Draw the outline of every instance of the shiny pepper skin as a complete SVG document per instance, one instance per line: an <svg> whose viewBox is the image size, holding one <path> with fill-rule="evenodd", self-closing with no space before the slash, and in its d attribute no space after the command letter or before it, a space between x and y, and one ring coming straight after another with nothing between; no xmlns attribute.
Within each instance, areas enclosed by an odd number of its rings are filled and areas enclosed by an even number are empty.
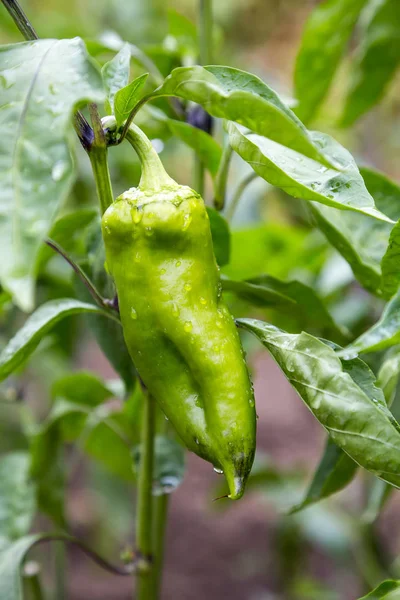
<svg viewBox="0 0 400 600"><path fill-rule="evenodd" d="M230 491L229 498L241 498L253 462L255 447L256 419L253 391L235 323L221 295L218 269L214 255L208 215L202 198L190 188L178 185L165 172L157 156L149 147L143 149L143 140L135 134L136 148L142 161L142 178L138 188L133 188L122 194L103 215L102 225L107 265L116 285L125 340L133 361L145 385L156 400L186 446L192 451L213 464L216 469L224 472Z"/></svg>

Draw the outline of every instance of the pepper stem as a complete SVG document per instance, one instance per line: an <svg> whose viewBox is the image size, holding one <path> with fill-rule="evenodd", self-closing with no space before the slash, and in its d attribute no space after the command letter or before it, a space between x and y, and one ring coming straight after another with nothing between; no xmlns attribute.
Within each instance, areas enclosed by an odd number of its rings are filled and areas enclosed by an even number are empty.
<svg viewBox="0 0 400 600"><path fill-rule="evenodd" d="M178 184L168 175L157 153L153 147L150 141L141 129L134 124L131 124L127 132L126 137L138 155L142 168L142 172L139 187L144 190L156 192L166 188L177 188Z"/></svg>

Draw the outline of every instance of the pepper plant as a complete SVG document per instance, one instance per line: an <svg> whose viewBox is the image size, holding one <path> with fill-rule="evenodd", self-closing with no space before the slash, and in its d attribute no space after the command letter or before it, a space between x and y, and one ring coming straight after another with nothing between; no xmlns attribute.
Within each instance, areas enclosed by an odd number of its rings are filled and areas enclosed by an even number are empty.
<svg viewBox="0 0 400 600"><path fill-rule="evenodd" d="M238 331L251 349L250 334L269 352L299 396L326 431L326 448L304 499L291 508L292 514L343 489L361 472L371 473L367 502L376 518L391 492L400 486L400 427L396 419L400 336L400 187L382 173L361 164L341 144L326 133L307 128L320 109L352 38L356 49L351 53L349 84L339 121L347 128L380 101L400 62L400 9L396 0L325 0L310 14L295 65L294 100L288 100L256 75L216 63L211 0L200 0L198 37L192 24L175 16L173 31L177 52L172 69L117 37L85 42L81 39L41 39L16 0L1 0L26 41L0 47L0 168L2 258L0 262L1 312L5 334L0 359L4 416L35 372L42 372L53 402L45 416L20 402L19 415L23 450L6 447L0 461L0 476L5 482L0 493L0 597L5 600L45 597L38 571L27 568L26 558L31 548L47 541L59 549L55 598L66 597L61 543L77 545L87 556L115 574L135 577L134 596L140 600L160 598L168 498L183 477L184 448L201 456L226 476L227 487L220 494L237 500L257 478L257 463L251 472L255 448L256 406ZM124 566L112 564L70 533L65 511L66 441L80 448L122 478L136 481L136 546L123 554ZM235 245L230 223L248 197L248 188L255 179L266 183L318 240L308 259L308 276L291 279L257 268L257 246ZM53 349L62 346L64 359L72 353L76 315L82 315L118 378L105 381L88 372L58 372ZM178 184L167 174L152 140L174 137L194 151L195 165L191 188ZM97 192L97 207L77 192L80 207L67 202L78 171L90 167ZM129 164L130 190L115 195L109 167L121 147ZM400 581L391 578L365 598L395 598L400 591ZM54 527L41 533L29 533L36 513L48 515ZM332 272L334 260L344 276L333 278L326 294L317 283ZM230 185L233 160L246 170L233 192ZM271 244L266 264L282 263ZM349 316L352 297L358 299L362 309ZM79 165L74 157L77 139L81 145ZM139 158L141 175L138 181L134 150Z"/></svg>

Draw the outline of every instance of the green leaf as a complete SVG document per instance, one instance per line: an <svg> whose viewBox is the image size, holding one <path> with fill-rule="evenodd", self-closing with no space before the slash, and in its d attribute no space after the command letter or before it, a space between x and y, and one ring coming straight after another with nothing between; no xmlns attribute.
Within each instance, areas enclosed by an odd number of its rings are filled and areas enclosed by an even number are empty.
<svg viewBox="0 0 400 600"><path fill-rule="evenodd" d="M158 434L155 438L152 494L156 496L172 493L179 486L183 479L185 470L185 451L183 446L174 439ZM137 446L133 451L133 458L136 472L139 471L141 456L141 446Z"/></svg>
<svg viewBox="0 0 400 600"><path fill-rule="evenodd" d="M357 464L340 448L329 438L328 438L322 458L318 466L304 500L290 510L290 514L297 512L338 492L348 485L352 480L357 470Z"/></svg>
<svg viewBox="0 0 400 600"><path fill-rule="evenodd" d="M400 342L400 290L386 306L381 317L376 323L342 351L343 355L372 352L385 349L397 344Z"/></svg>
<svg viewBox="0 0 400 600"><path fill-rule="evenodd" d="M119 323L111 319L104 319L102 315L89 315L88 324L93 332L100 347L112 366L122 379L128 392L133 389L136 379L136 372L124 340L123 331ZM96 221L91 227L86 240L87 256L87 261L81 265L102 296L108 298L113 298L116 292L111 278L104 268L105 260L104 244L101 233L100 223ZM84 301L90 301L90 295L87 289L77 277L75 283L78 297Z"/></svg>
<svg viewBox="0 0 400 600"><path fill-rule="evenodd" d="M114 114L114 101L116 95L119 90L126 87L129 81L130 69L131 51L128 43L125 43L119 52L115 55L113 59L104 64L101 71L104 85L107 94L106 103L105 102L107 114Z"/></svg>
<svg viewBox="0 0 400 600"><path fill-rule="evenodd" d="M104 97L101 78L96 66L88 56L84 44L79 38L67 40L42 40L2 46L0 50L0 80L2 84L2 109L0 113L0 126L2 133L0 144L0 178L1 200L0 233L3 250L3 258L0 264L0 279L4 288L13 294L15 303L24 310L29 311L33 306L35 267L37 254L59 207L71 189L74 173L71 151L74 136L71 117L76 107L88 101L102 102Z"/></svg>
<svg viewBox="0 0 400 600"><path fill-rule="evenodd" d="M318 142L313 140L308 131L294 113L280 98L277 93L256 76L238 69L222 66L194 66L175 68L162 85L154 93L154 97L169 95L175 96L198 103L213 116L237 122L256 132L309 157L321 161L325 164L326 160Z"/></svg>
<svg viewBox="0 0 400 600"><path fill-rule="evenodd" d="M367 505L362 516L362 522L370 524L374 523L381 513L388 500L394 491L394 488L385 482L379 479L375 479L370 487L368 491Z"/></svg>
<svg viewBox="0 0 400 600"><path fill-rule="evenodd" d="M219 212L212 208L207 207L207 211L210 221L210 225L214 250L217 262L219 266L223 266L229 263L230 257L230 231L229 226L226 220Z"/></svg>
<svg viewBox="0 0 400 600"><path fill-rule="evenodd" d="M97 210L89 208L82 208L64 215L56 220L50 230L48 237L56 242L69 254L77 250L78 239L84 229L91 223L98 213ZM54 250L43 244L39 251L37 258L36 270L39 274L48 262L55 254Z"/></svg>
<svg viewBox="0 0 400 600"><path fill-rule="evenodd" d="M399 596L400 585L400 581L388 580L380 584L377 588L376 588L368 594L358 600L398 600Z"/></svg>
<svg viewBox="0 0 400 600"><path fill-rule="evenodd" d="M25 556L30 549L41 540L43 536L37 534L23 537L12 544L0 549L0 598L3 600L24 600L23 589L20 572Z"/></svg>
<svg viewBox="0 0 400 600"><path fill-rule="evenodd" d="M114 100L114 109L117 125L121 125L128 117L140 98L142 91L142 89L148 77L149 73L144 73L136 78L129 84L116 92Z"/></svg>
<svg viewBox="0 0 400 600"><path fill-rule="evenodd" d="M41 306L28 318L23 326L9 342L0 355L0 381L4 380L7 376L20 366L22 362L28 358L37 347L43 337L50 331L53 326L66 317L71 316L76 314L87 313L102 315L106 317L110 315L105 311L92 304L85 303L74 299L57 299L46 303Z"/></svg>
<svg viewBox="0 0 400 600"><path fill-rule="evenodd" d="M215 177L218 169L222 154L222 149L220 145L211 135L187 123L171 119L167 119L167 123L172 133L190 147L195 150L197 154L208 170L213 178Z"/></svg>
<svg viewBox="0 0 400 600"><path fill-rule="evenodd" d="M299 103L296 109L296 113L305 123L315 117L318 109L328 91L332 80L342 58L353 29L361 11L368 0L325 0L313 10L305 26L301 44L297 58L294 75L295 93Z"/></svg>
<svg viewBox="0 0 400 600"><path fill-rule="evenodd" d="M388 264L394 264L396 259L393 252L388 250L389 239L394 224L374 219L366 215L355 214L348 211L341 211L320 204L312 203L310 208L317 225L334 247L338 250L351 266L355 276L362 285L371 292L380 295L383 286L385 297L390 291L387 273L382 279L381 262L386 252ZM400 220L400 190L397 185L390 181L381 173L362 167L361 173L368 191L374 199L377 209L395 221Z"/></svg>
<svg viewBox="0 0 400 600"><path fill-rule="evenodd" d="M296 313L304 326L318 328L327 336L332 335L344 339L344 332L334 322L332 317L322 301L312 288L301 282L296 280L286 282L268 275L262 275L245 281L235 281L222 277L222 285L224 290L233 292L245 298L257 306L274 306L283 312Z"/></svg>
<svg viewBox="0 0 400 600"><path fill-rule="evenodd" d="M366 187L352 156L337 142L325 134L314 132L313 135L320 145L338 166L329 168L317 161L307 157L291 148L282 145L272 140L253 133L247 133L243 127L230 122L227 126L231 146L254 170L258 174L269 183L282 189L290 195L310 201L315 201L331 207L355 211L372 216L380 220L392 222L391 220L376 209L373 200Z"/></svg>
<svg viewBox="0 0 400 600"><path fill-rule="evenodd" d="M326 343L306 333L296 334L289 334L261 321L250 319L237 319L238 325L253 333L268 350L281 368L291 384L317 419L328 432L333 442L342 449L358 464L395 487L400 487L400 427L386 406L382 390L376 387L374 375L362 361L341 359L347 364L345 368L334 350Z"/></svg>
<svg viewBox="0 0 400 600"><path fill-rule="evenodd" d="M400 28L400 12L397 0L381 0L372 5L369 19L360 35L362 41L355 58L352 69L350 87L347 97L341 122L345 127L350 125L374 106L381 99L400 64L400 37L398 33Z"/></svg>
<svg viewBox="0 0 400 600"><path fill-rule="evenodd" d="M51 389L51 394L53 398L65 398L72 402L90 407L96 406L113 396L117 395L121 395L116 388L115 382L105 382L97 376L90 372L80 371L63 376L54 383Z"/></svg>
<svg viewBox="0 0 400 600"><path fill-rule="evenodd" d="M377 379L378 385L383 390L387 404L390 407L393 403L400 374L400 348L394 348L388 352L379 370Z"/></svg>
<svg viewBox="0 0 400 600"><path fill-rule="evenodd" d="M9 540L13 540L27 534L32 524L36 509L35 494L35 487L30 479L29 473L30 465L30 457L28 453L22 452L14 452L0 456L0 479L1 483L0 492L0 536Z"/></svg>

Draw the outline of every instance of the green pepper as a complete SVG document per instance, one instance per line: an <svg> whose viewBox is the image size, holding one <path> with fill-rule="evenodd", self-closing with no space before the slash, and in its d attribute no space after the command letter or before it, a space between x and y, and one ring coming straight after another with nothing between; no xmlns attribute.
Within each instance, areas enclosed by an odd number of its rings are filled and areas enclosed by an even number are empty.
<svg viewBox="0 0 400 600"><path fill-rule="evenodd" d="M209 220L203 199L189 187L179 185L167 175L157 154L141 130L132 125L127 137L137 152L142 164L142 174L138 188L131 188L116 199L103 216L102 228L106 251L107 267L114 280L118 295L121 320L126 344L138 372L149 392L156 400L186 446L193 452L212 463L217 471L224 471L232 499L241 498L252 465L255 451L256 418L254 396L244 355L234 320L222 298L218 267L214 255Z"/></svg>

